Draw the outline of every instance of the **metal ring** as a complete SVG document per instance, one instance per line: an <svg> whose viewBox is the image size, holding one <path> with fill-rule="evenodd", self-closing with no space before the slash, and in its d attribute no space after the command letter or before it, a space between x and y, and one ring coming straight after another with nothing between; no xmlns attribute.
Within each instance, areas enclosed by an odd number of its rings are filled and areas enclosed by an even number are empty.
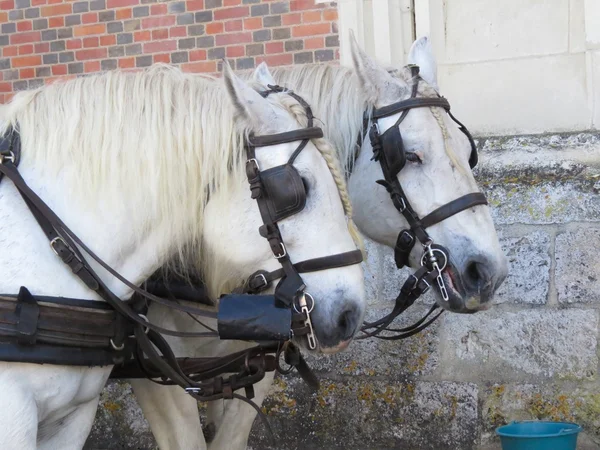
<svg viewBox="0 0 600 450"><path fill-rule="evenodd" d="M138 316L145 320L148 323L150 323L149 320L146 316L142 314L138 314ZM147 334L148 334L149 330L149 327L143 327L145 328L144 333Z"/></svg>
<svg viewBox="0 0 600 450"><path fill-rule="evenodd" d="M116 345L111 337L110 342L110 343L113 349L117 351L120 351L124 349L125 347L125 342L122 343L121 346L116 346Z"/></svg>
<svg viewBox="0 0 600 450"><path fill-rule="evenodd" d="M448 263L448 258L445 252L437 248L434 248L429 250L433 253L437 252L442 255L443 259L443 265L440 267L438 264L439 270L441 273L446 267ZM426 266L426 264L425 259L427 255L428 254L424 253L421 259L421 264L422 266Z"/></svg>
<svg viewBox="0 0 600 450"><path fill-rule="evenodd" d="M307 304L307 313L309 314L313 311L315 303L313 296L307 292L302 292L302 294L306 299L307 295L310 298L311 302L310 308L308 308L308 301ZM299 314L302 314L302 311L299 311L296 305L296 304L295 300L293 303L293 307L295 311Z"/></svg>

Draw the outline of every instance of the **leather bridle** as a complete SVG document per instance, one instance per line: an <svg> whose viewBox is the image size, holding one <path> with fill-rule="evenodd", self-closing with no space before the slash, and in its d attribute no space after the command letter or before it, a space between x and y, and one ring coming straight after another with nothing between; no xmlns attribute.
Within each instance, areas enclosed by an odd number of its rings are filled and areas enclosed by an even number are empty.
<svg viewBox="0 0 600 450"><path fill-rule="evenodd" d="M421 218L412 207L398 179L398 175L406 163L406 157L401 133L399 128L411 109L427 107L442 107L467 137L471 146L470 167L474 168L478 161L477 148L471 135L464 125L450 113L450 106L447 100L440 96L432 98L418 98L419 70L418 66L410 66L413 82L411 98L373 110L370 119L371 124L369 135L373 150L373 160L379 162L385 179L376 181L388 191L395 207L404 217L410 227L399 232L394 251L395 261L398 269L408 265L410 254L418 240L422 246L423 251L420 261L421 267L409 277L402 287L392 311L384 317L374 322L365 322L361 330L364 334L358 338L375 337L390 340L402 339L416 334L428 326L440 316L443 309L431 319L427 320L438 308L437 304L433 305L424 318L409 327L398 329L388 328L392 321L414 303L417 298L429 290L432 285L436 286L445 302L450 301L442 274L449 264L449 251L439 244L435 244L426 229L462 211L480 205L487 205L486 196L480 192L467 194L449 202ZM382 134L379 128L378 119L401 113L396 123ZM364 125L365 131L368 126L370 116L366 114ZM390 331L391 335L380 335L384 331Z"/></svg>

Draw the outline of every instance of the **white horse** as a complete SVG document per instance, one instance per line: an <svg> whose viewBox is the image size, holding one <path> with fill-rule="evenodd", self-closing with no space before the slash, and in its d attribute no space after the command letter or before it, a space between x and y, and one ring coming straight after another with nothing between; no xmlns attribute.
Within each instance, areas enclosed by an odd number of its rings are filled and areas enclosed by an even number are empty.
<svg viewBox="0 0 600 450"><path fill-rule="evenodd" d="M131 282L139 285L154 271L178 255L187 262L193 257L211 292L225 292L258 269L273 270L279 268L267 242L257 231L262 222L255 200L250 198L246 176L244 142L249 133L270 134L301 128L297 102L284 93L264 99L228 70L223 81L184 74L176 69L159 67L136 73L113 72L65 82L18 94L3 111L1 132L16 126L22 139L22 159L18 168L26 182L95 253ZM92 425L100 395L113 366L81 367L0 362L0 448L4 450L49 449L77 449L83 446ZM0 186L0 294L15 294L25 285L33 295L62 296L87 300L100 300L53 253L44 234L11 181L5 177ZM309 184L305 210L279 222L288 253L301 260L356 250L356 236L349 228L340 196L349 210L344 181L335 165L332 147L323 139L311 140L293 164ZM303 275L308 290L315 299L314 323L317 340L334 348L354 335L365 310L363 274L357 265ZM285 163L299 144L294 142L256 149L256 157L262 170ZM132 291L94 264L107 286L123 300Z"/></svg>
<svg viewBox="0 0 600 450"><path fill-rule="evenodd" d="M357 138L363 131L363 113L375 107L382 107L409 97L413 80L408 70L401 70L393 75L366 55L352 38L353 69L328 65L308 65L275 69L272 76L264 63L254 73L255 79L263 85L276 84L287 87L304 96L323 123L325 134L334 144L349 180L349 190L359 230L372 239L393 248L399 231L409 225L393 205L388 193L375 182L383 178L379 164L371 160L373 153L368 137L361 148L357 148ZM441 108L420 108L410 111L400 128L407 153L414 154L399 175L402 186L416 211L422 217L438 207L464 194L479 191L468 162L471 149L468 140ZM489 307L493 294L507 275L507 260L501 249L488 208L480 206L464 211L427 229L431 237L450 250L452 266L447 284L460 312L475 311ZM206 447L195 401L178 389L160 386L144 380L133 380L133 389L161 449L202 449ZM216 426L216 434L208 449L245 449L256 412L238 400L209 402L207 422ZM420 65L420 75L425 82L420 82L419 97L437 97L436 64L427 38L415 42L410 50L409 62ZM217 356L241 349L248 344L197 339L182 342L178 349L181 355L196 356ZM191 330L198 327L190 319L155 305L164 323L181 330ZM262 402L270 387L271 375L256 385L256 404ZM381 133L394 124L400 113L380 120ZM418 267L421 254L419 245L411 252L411 267ZM450 310L449 304L438 297L439 306Z"/></svg>

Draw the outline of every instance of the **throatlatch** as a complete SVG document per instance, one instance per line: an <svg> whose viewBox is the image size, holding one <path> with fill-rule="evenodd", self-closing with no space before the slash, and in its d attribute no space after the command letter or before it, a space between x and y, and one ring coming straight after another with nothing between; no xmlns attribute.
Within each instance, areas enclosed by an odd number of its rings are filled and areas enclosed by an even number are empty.
<svg viewBox="0 0 600 450"><path fill-rule="evenodd" d="M438 208L421 219L412 207L398 179L398 175L406 164L406 155L399 127L411 109L425 107L442 107L459 126L460 130L467 136L471 146L471 152L469 160L470 167L474 168L478 161L477 147L471 135L464 125L450 113L450 106L447 100L441 96L436 98L417 98L419 79L419 66L410 66L413 82L411 98L380 108L375 108L372 113L369 135L373 150L373 160L379 162L385 179L378 181L388 192L396 209L402 214L410 227L399 232L394 251L396 266L401 268L409 264L410 255L417 241L421 243L423 251L420 261L421 267L405 282L390 314L374 322L365 322L361 330L365 334L359 338L374 336L383 339L393 340L406 338L419 332L428 326L441 315L443 309L431 319L427 320L439 306L434 305L424 318L411 326L399 329L388 328L392 321L414 303L417 298L429 290L432 285L436 285L444 301L449 302L449 297L442 274L449 264L449 253L447 249L435 243L425 229L465 210L478 205L487 205L487 201L483 193L471 193L460 197ZM394 125L381 134L378 119L402 112ZM384 331L394 332L394 335L379 335ZM368 126L369 121L366 115L364 125Z"/></svg>

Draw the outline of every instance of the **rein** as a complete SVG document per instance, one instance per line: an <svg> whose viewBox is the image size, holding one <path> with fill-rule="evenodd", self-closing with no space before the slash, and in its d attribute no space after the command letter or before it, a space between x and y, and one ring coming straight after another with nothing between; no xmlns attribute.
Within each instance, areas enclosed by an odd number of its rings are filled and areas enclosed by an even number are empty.
<svg viewBox="0 0 600 450"><path fill-rule="evenodd" d="M418 66L410 66L414 81L410 98L372 111L369 136L373 149L373 160L380 163L384 179L376 182L387 190L395 207L404 217L410 227L399 232L394 251L395 262L398 268L408 265L410 255L418 239L424 250L420 260L421 267L407 279L395 301L395 306L389 314L374 322L365 322L361 330L364 334L357 339L372 337L388 340L395 340L407 338L423 330L437 319L442 313L443 309L431 318L429 317L440 307L435 303L422 319L410 326L398 329L389 327L393 320L402 313L435 284L444 302L448 303L450 299L442 274L449 264L449 251L439 244L435 244L425 229L463 211L479 205L488 205L486 198L481 192L467 194L449 202L421 218L412 207L398 179L398 175L406 163L406 155L399 126L404 120L411 109L426 107L442 107L467 137L471 146L470 167L474 168L478 161L477 148L471 135L464 125L451 114L449 102L444 97L430 98L418 98L419 70ZM402 113L393 126L381 134L377 120L397 113ZM365 114L363 135L358 140L365 135L370 118ZM392 335L381 335L382 331L392 332Z"/></svg>

